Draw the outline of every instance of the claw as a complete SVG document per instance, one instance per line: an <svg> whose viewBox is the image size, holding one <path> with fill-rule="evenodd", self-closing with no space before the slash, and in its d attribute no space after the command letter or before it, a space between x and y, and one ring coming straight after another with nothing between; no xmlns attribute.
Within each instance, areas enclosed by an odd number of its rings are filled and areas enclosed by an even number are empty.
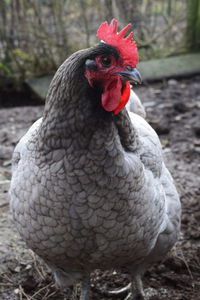
<svg viewBox="0 0 200 300"><path fill-rule="evenodd" d="M114 290L107 291L103 291L104 296L110 297L119 296L126 296L131 289L131 283L128 284L128 285L122 288Z"/></svg>

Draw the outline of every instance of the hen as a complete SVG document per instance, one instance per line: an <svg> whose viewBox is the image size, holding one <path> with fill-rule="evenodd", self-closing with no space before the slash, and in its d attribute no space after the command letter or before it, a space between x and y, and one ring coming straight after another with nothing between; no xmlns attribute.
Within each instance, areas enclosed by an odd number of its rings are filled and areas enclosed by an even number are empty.
<svg viewBox="0 0 200 300"><path fill-rule="evenodd" d="M47 96L43 117L34 124L16 146L13 156L13 171L10 190L12 213L18 230L28 246L43 259L53 272L57 283L62 288L67 288L79 280L82 281L81 300L89 300L89 283L90 273L96 269L112 269L126 270L131 276L131 292L126 299L144 298L144 293L141 278L144 272L152 263L161 259L175 243L179 232L181 208L178 195L171 176L163 161L161 146L157 135L144 119L138 115L127 111L125 106L130 96L130 83L140 82L140 76L135 68L138 62L137 48L131 33L125 38L125 34L130 28L130 24L117 33L118 22L114 19L109 26L106 22L100 25L97 35L102 41L96 46L74 53L60 66L51 83Z"/></svg>

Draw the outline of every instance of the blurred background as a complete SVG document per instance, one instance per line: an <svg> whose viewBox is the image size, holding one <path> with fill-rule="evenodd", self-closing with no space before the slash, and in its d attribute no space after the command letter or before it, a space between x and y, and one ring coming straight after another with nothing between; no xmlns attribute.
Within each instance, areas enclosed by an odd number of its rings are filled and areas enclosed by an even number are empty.
<svg viewBox="0 0 200 300"><path fill-rule="evenodd" d="M77 50L82 48L89 47L97 42L96 31L100 23L105 20L109 21L114 17L118 19L121 27L130 22L132 22L136 40L140 51L140 61L164 57L196 50L200 44L199 0L128 0L124 1L118 0L31 0L0 0L0 75L5 76L14 76L21 79L25 79L32 76L38 76L53 73L68 55Z"/></svg>
<svg viewBox="0 0 200 300"><path fill-rule="evenodd" d="M144 83L139 87L133 87L143 104L147 114L147 120L157 133L162 144L164 157L177 185L183 208L182 221L182 232L178 243L169 256L160 264L150 269L144 277L144 285L151 288L153 292L151 299L199 300L200 282L200 38L200 0L56 0L0 0L0 300L79 300L79 288L75 288L70 296L63 293L55 286L52 276L25 245L17 232L10 216L8 193L11 175L11 158L15 145L33 123L42 116L46 92L53 75L61 63L72 53L79 49L91 46L100 41L96 38L96 31L100 23L106 20L109 22L114 17L118 20L121 28L131 21L133 25L134 35L139 49L140 59L139 67ZM106 300L94 290L94 286L114 288L125 286L128 281L127 274L115 272L104 272L97 271L93 274L92 281L94 299Z"/></svg>

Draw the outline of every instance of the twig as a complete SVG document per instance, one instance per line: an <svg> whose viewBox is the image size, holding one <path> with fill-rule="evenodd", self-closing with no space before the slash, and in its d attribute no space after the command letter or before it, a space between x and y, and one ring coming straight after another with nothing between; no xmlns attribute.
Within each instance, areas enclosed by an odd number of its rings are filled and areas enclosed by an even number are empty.
<svg viewBox="0 0 200 300"><path fill-rule="evenodd" d="M43 268L41 272L38 266L36 257L32 251L31 253L33 258L34 266L40 277L44 280L45 280L45 275L43 271Z"/></svg>
<svg viewBox="0 0 200 300"><path fill-rule="evenodd" d="M148 40L145 42L144 43L142 42L138 39L138 41L140 45L140 47L146 47L153 44L160 36L162 36L172 28L175 24L179 23L179 22L184 20L185 19L181 18L176 20L172 23L169 23L168 26L161 31L156 34L152 37L150 38L152 39Z"/></svg>
<svg viewBox="0 0 200 300"><path fill-rule="evenodd" d="M0 207L1 208L3 208L9 205L9 202L5 202L1 204Z"/></svg>
<svg viewBox="0 0 200 300"><path fill-rule="evenodd" d="M15 285L13 281L5 274L3 275L5 276L0 275L1 278L5 280L5 279L13 285Z"/></svg>
<svg viewBox="0 0 200 300"><path fill-rule="evenodd" d="M13 284L11 283L0 283L0 286L13 286Z"/></svg>
<svg viewBox="0 0 200 300"><path fill-rule="evenodd" d="M23 300L22 295L23 295L20 289L20 295L19 293L20 299L21 300Z"/></svg>
<svg viewBox="0 0 200 300"><path fill-rule="evenodd" d="M192 280L194 280L194 278L191 271L186 259L185 258L185 257L182 250L180 248L180 252L182 257L177 256L179 259L183 261L185 265Z"/></svg>
<svg viewBox="0 0 200 300"><path fill-rule="evenodd" d="M57 293L57 291L55 291L51 293L51 295L50 293L46 299L43 297L42 300L44 300L51 299L49 298Z"/></svg>
<svg viewBox="0 0 200 300"><path fill-rule="evenodd" d="M21 293L21 295L22 293L24 297L25 296L27 300L33 300L35 299L25 293L21 285L19 285L19 289Z"/></svg>
<svg viewBox="0 0 200 300"><path fill-rule="evenodd" d="M33 297L33 298L37 295L41 293L41 291L46 290L44 289L48 289L49 285L50 287L52 283L49 283L49 284L43 287L33 294L31 297Z"/></svg>

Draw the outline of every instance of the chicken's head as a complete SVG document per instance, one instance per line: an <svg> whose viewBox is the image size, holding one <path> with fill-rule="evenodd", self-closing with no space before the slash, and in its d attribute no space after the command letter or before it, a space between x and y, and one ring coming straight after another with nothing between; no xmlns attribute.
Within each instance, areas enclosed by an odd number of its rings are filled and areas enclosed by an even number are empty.
<svg viewBox="0 0 200 300"><path fill-rule="evenodd" d="M97 35L102 41L96 49L96 54L91 58L86 60L85 65L85 75L91 88L94 88L98 84L102 89L102 93L101 100L103 108L107 111L112 111L116 114L121 111L128 101L130 94L130 83L141 83L141 78L139 73L136 68L138 61L138 53L136 44L133 39L133 35L132 31L127 37L123 37L132 25L130 23L119 32L117 32L118 22L114 18L109 26L107 22L102 23L97 31Z"/></svg>

